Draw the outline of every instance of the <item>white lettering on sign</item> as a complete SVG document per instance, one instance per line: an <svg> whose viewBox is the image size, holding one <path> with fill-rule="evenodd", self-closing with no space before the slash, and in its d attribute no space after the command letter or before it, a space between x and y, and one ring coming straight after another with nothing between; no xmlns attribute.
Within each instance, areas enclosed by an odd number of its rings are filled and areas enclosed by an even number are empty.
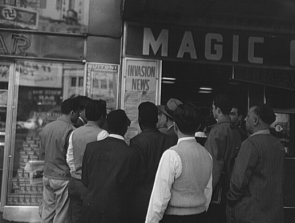
<svg viewBox="0 0 295 223"><path fill-rule="evenodd" d="M182 42L177 55L178 58L183 58L183 57L185 53L189 53L190 54L190 58L195 59L197 59L197 55L196 53L195 46L192 33L188 31L186 31L183 37Z"/></svg>
<svg viewBox="0 0 295 223"><path fill-rule="evenodd" d="M143 55L149 55L150 53L150 45L152 49L154 54L156 54L158 51L161 46L161 56L166 57L168 56L168 39L169 31L165 29L162 30L157 39L156 41L150 28L144 28L144 32L143 49Z"/></svg>
<svg viewBox="0 0 295 223"><path fill-rule="evenodd" d="M290 64L291 66L295 66L295 40L292 40L290 43Z"/></svg>
<svg viewBox="0 0 295 223"><path fill-rule="evenodd" d="M221 59L222 58L223 50L223 46L220 44L214 44L213 46L214 52L212 49L212 43L214 39L217 43L221 43L223 42L223 38L221 34L212 33L208 33L206 36L205 41L205 55L206 59L210 60L214 60L216 61Z"/></svg>
<svg viewBox="0 0 295 223"><path fill-rule="evenodd" d="M239 48L239 36L237 35L233 35L233 45L232 60L234 62L238 62Z"/></svg>
<svg viewBox="0 0 295 223"><path fill-rule="evenodd" d="M132 65L128 65L128 76L143 77L155 77L156 68L152 66L140 66Z"/></svg>
<svg viewBox="0 0 295 223"><path fill-rule="evenodd" d="M143 42L142 55L154 55L158 54L162 57L168 57L169 41L169 29L162 29L158 35L154 36L151 28L144 28ZM223 59L224 49L224 38L222 34L218 33L207 33L205 36L205 46L204 57L208 60L215 61L219 61ZM198 59L200 53L197 50L195 46L196 44L196 38L193 37L194 33L190 31L184 31L181 42L178 49L176 57L179 58L183 58L187 54L190 59ZM247 58L250 63L255 64L263 64L264 58L255 55L255 46L258 44L264 44L264 37L259 37L251 36L248 40L248 47ZM232 62L239 62L240 44L240 35L232 35ZM291 53L290 64L295 67L295 40L291 42Z"/></svg>
<svg viewBox="0 0 295 223"><path fill-rule="evenodd" d="M9 51L6 45L5 40L0 33L0 54L9 54L14 55L18 53L25 56L26 54L26 50L31 46L31 42L29 38L26 36L19 34L12 34L11 37L11 44L12 46L11 51Z"/></svg>
<svg viewBox="0 0 295 223"><path fill-rule="evenodd" d="M264 43L264 38L262 37L249 37L248 46L248 61L251 63L259 64L263 64L263 58L259 57L255 57L255 52L254 47L255 49L255 43Z"/></svg>

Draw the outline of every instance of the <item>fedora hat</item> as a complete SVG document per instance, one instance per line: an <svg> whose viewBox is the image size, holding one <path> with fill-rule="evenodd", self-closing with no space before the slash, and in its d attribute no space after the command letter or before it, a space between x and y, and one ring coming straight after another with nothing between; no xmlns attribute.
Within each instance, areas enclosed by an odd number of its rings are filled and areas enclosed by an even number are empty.
<svg viewBox="0 0 295 223"><path fill-rule="evenodd" d="M170 99L169 99L167 103L165 104L167 105L158 105L157 107L159 111L160 111L169 117L173 119L173 114L176 109L178 105L183 104L182 102L177 99L172 98Z"/></svg>

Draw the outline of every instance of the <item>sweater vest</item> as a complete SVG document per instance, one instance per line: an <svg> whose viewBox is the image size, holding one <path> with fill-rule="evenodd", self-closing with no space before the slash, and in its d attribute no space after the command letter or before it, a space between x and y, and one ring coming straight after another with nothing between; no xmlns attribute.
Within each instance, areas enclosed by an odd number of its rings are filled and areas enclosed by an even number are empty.
<svg viewBox="0 0 295 223"><path fill-rule="evenodd" d="M206 211L206 202L205 189L210 179L212 173L212 169L213 163L211 158L209 154L204 147L199 144L193 139L179 142L177 145L171 148L173 150L178 154L181 160L182 166L182 173L174 182L171 189L171 198L167 209L165 214L178 215L189 215L198 214Z"/></svg>
<svg viewBox="0 0 295 223"><path fill-rule="evenodd" d="M91 142L97 141L97 137L98 135L102 130L97 126L93 125L89 125L89 123L79 128L74 131L72 137L73 149L74 165L76 170L75 173L72 173L72 177L79 179L81 179L82 173L82 164L84 153L86 149L86 145Z"/></svg>

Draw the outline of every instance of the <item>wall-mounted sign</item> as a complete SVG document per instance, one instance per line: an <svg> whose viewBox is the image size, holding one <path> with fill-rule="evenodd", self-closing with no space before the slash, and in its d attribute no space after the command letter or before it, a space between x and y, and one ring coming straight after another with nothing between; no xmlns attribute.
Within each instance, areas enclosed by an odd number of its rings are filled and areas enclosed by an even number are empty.
<svg viewBox="0 0 295 223"><path fill-rule="evenodd" d="M16 65L16 74L17 80L20 86L33 86L42 87L57 88L61 88L62 86L62 64L56 63L51 63L27 61L18 61Z"/></svg>
<svg viewBox="0 0 295 223"><path fill-rule="evenodd" d="M86 95L91 98L96 100L101 99L107 101L107 110L112 110L117 108L118 96L118 91L119 65L115 64L95 63L87 63L86 66L86 84L85 82Z"/></svg>
<svg viewBox="0 0 295 223"><path fill-rule="evenodd" d="M89 0L16 0L10 1L0 1L2 4L0 7L0 27L32 29L44 32L73 33L87 33L88 29L89 5Z"/></svg>
<svg viewBox="0 0 295 223"><path fill-rule="evenodd" d="M205 62L211 62L225 64L245 64L250 65L275 67L273 66L291 67L295 67L295 37L290 35L274 34L223 29L195 28L177 28L148 26L126 23L126 47L125 56L136 56L148 58L171 59Z"/></svg>
<svg viewBox="0 0 295 223"><path fill-rule="evenodd" d="M125 111L127 115L131 121L131 124L126 136L127 141L134 136L140 131L138 124L138 107L141 102L149 101L159 105L160 99L160 91L161 67L161 62L157 60L139 59L129 58L125 58L123 64L123 75L121 97L121 106Z"/></svg>
<svg viewBox="0 0 295 223"><path fill-rule="evenodd" d="M295 90L295 78L294 71L290 70L284 70L260 68L240 67L234 67L234 79L258 84L272 86L287 89Z"/></svg>
<svg viewBox="0 0 295 223"><path fill-rule="evenodd" d="M83 61L84 57L84 38L77 36L70 36L50 35L27 33L12 32L4 31L0 31L0 56L21 57L30 56L28 57L47 58L47 59L54 58L71 59Z"/></svg>
<svg viewBox="0 0 295 223"><path fill-rule="evenodd" d="M17 28L38 29L38 22L39 16L37 12L29 9L18 7L14 7L7 5L0 5L0 24L5 25L11 26L15 28Z"/></svg>

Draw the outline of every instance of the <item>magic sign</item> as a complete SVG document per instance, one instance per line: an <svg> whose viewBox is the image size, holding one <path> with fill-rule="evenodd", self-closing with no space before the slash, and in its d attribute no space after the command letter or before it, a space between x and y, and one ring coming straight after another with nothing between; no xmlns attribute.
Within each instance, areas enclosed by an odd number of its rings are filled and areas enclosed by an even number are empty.
<svg viewBox="0 0 295 223"><path fill-rule="evenodd" d="M184 29L142 26L131 24L127 24L126 56L137 56L164 59L175 59L192 61L215 62L235 64L248 64L274 67L273 66L295 67L295 36L253 32L230 30L199 28L197 29Z"/></svg>

